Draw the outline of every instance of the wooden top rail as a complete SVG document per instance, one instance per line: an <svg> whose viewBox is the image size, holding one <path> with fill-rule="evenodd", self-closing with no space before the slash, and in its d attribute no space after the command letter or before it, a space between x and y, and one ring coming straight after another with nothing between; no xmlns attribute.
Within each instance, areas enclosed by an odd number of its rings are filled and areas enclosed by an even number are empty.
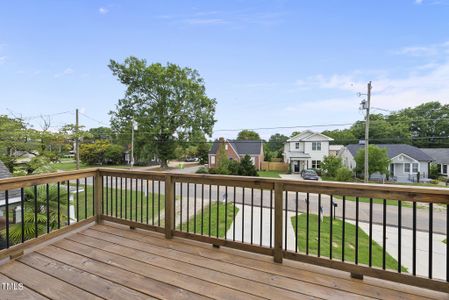
<svg viewBox="0 0 449 300"><path fill-rule="evenodd" d="M97 168L90 168L88 169L78 170L74 171L58 172L54 173L33 175L27 176L14 177L10 178L0 179L0 191L7 190L15 189L37 185L64 181L88 177L91 177L97 175Z"/></svg>
<svg viewBox="0 0 449 300"><path fill-rule="evenodd" d="M449 204L449 189L445 188L382 184L349 183L320 181L320 182L271 178L202 174L189 174L165 172L104 168L92 168L81 170L10 178L4 179L0 179L0 190L14 189L36 185L87 177L94 176L98 174L105 176L111 176L132 178L165 181L168 176L175 182L186 182L204 184L274 190L275 184L281 184L283 191L317 193L333 195L375 198L394 200Z"/></svg>

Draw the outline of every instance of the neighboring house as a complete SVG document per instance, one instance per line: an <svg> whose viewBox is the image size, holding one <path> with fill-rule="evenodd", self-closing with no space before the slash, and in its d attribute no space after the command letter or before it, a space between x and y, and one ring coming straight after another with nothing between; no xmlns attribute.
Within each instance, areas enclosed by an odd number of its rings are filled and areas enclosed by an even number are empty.
<svg viewBox="0 0 449 300"><path fill-rule="evenodd" d="M344 146L345 145L329 145L329 155L337 156L339 152Z"/></svg>
<svg viewBox="0 0 449 300"><path fill-rule="evenodd" d="M285 163L289 164L292 173L298 173L305 169L311 168L316 169L320 169L324 157L329 155L329 142L334 140L333 139L323 134L307 130L287 140L284 146L284 150L283 154Z"/></svg>
<svg viewBox="0 0 449 300"><path fill-rule="evenodd" d="M13 208L15 208L17 205L21 200L21 194L19 189L15 189L13 190L9 190L8 193L8 199L9 211L11 212ZM4 218L5 214L6 204L6 194L4 191L0 191L0 229L1 231L4 227L6 223L6 219ZM12 175L2 161L0 161L0 179L8 178L12 177ZM2 249L2 244L3 242L0 237L0 249Z"/></svg>
<svg viewBox="0 0 449 300"><path fill-rule="evenodd" d="M405 144L377 144L376 146L387 149L387 154L390 160L390 175L399 182L412 182L417 181L417 177L419 172L420 180L424 181L428 181L429 164L432 160L432 158L419 148ZM350 144L340 150L339 155L342 159L343 165L350 169L355 169L356 167L355 157L357 152L364 147L364 144ZM370 178L373 179L381 179L384 177L380 174L372 174Z"/></svg>
<svg viewBox="0 0 449 300"><path fill-rule="evenodd" d="M233 160L240 161L240 159L247 155L249 155L253 164L254 164L257 170L260 170L262 162L264 158L263 148L263 144L261 140L229 140L222 138L215 141L212 146L208 156L208 164L209 168L213 168L217 166L219 157L219 152L220 146L224 147L227 156L229 160Z"/></svg>
<svg viewBox="0 0 449 300"><path fill-rule="evenodd" d="M448 176L449 169L448 171L449 161L449 148L421 148L422 152L423 151L432 158L432 161L438 165L440 169L440 174L447 176Z"/></svg>

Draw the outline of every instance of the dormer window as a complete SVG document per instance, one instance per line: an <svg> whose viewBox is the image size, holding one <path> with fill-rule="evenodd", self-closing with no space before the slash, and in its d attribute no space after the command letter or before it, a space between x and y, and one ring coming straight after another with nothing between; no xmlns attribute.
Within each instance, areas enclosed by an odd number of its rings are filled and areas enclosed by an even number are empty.
<svg viewBox="0 0 449 300"><path fill-rule="evenodd" d="M297 141L295 144L295 149L299 149L300 145L299 141L298 143Z"/></svg>
<svg viewBox="0 0 449 300"><path fill-rule="evenodd" d="M315 151L321 151L321 142L312 142L312 150Z"/></svg>

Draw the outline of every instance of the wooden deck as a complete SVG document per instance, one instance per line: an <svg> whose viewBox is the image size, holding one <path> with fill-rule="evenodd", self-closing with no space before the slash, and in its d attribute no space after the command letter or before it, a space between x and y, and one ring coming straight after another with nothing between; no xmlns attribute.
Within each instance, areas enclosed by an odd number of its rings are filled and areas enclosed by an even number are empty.
<svg viewBox="0 0 449 300"><path fill-rule="evenodd" d="M360 299L366 298L389 299L449 299L446 294L366 277L363 281L350 278L348 273L287 260L282 264L275 264L272 257L225 248L214 248L207 244L178 238L168 240L161 234L140 230L133 230L117 224L106 223L102 225L94 225L21 257L0 267L0 283L22 282L25 288L21 291L0 290L0 299L99 299L202 299L209 298L232 299L317 299Z"/></svg>

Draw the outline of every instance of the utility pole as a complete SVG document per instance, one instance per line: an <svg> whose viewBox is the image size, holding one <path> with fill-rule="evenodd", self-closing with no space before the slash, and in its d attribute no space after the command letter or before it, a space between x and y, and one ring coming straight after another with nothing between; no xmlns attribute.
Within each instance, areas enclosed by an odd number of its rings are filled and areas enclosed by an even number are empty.
<svg viewBox="0 0 449 300"><path fill-rule="evenodd" d="M78 170L80 169L80 165L79 146L79 112L77 108L76 110L76 116L75 135L75 142L76 160L76 169Z"/></svg>
<svg viewBox="0 0 449 300"><path fill-rule="evenodd" d="M364 107L363 107L366 111L365 132L365 147L364 168L364 183L368 182L369 176L369 171L368 173L369 165L369 161L368 163L369 155L368 157L369 137L369 123L370 111L371 85L371 81L370 81L367 86L367 100L362 102L363 104L364 102Z"/></svg>

